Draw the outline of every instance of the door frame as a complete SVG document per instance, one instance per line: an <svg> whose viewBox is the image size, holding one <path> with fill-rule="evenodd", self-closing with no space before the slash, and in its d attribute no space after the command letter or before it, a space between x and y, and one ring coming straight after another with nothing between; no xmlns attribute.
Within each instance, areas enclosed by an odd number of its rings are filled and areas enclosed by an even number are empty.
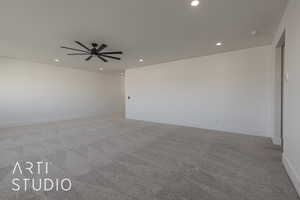
<svg viewBox="0 0 300 200"><path fill-rule="evenodd" d="M276 83L276 89L280 92L280 97L276 96L276 98L281 98L277 101L280 102L276 105L276 109L280 110L279 111L279 114L280 120L279 130L276 130L276 132L279 132L280 142L282 152L283 152L284 146L284 135L285 115L285 92L286 92L285 88L286 84L285 83L286 79L285 66L286 54L285 45L286 43L285 32L284 30L276 46L276 51L280 51L280 54L276 54L276 61L278 62L276 65L276 69L278 74L280 74L279 78L280 79L276 80L280 82Z"/></svg>

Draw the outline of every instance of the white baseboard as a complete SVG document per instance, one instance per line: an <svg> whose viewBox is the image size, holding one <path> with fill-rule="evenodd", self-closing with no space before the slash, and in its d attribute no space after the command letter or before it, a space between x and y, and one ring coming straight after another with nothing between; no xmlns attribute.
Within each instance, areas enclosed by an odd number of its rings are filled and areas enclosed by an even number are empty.
<svg viewBox="0 0 300 200"><path fill-rule="evenodd" d="M126 112L125 118L130 120L134 120L141 121L157 123L162 124L174 125L179 126L196 128L214 131L225 132L239 134L251 136L266 137L272 139L270 135L265 133L264 131L260 131L242 130L230 128L221 127L207 126L194 123L184 122L172 121L158 120L143 118L135 117L127 114Z"/></svg>
<svg viewBox="0 0 300 200"><path fill-rule="evenodd" d="M54 122L68 120L82 119L92 117L110 117L119 116L123 117L125 115L123 114L118 112L110 113L106 113L92 112L94 113L77 114L69 115L65 115L53 116L50 118L45 118L47 117L42 118L42 117L29 120L20 121L16 121L0 123L0 129L9 128L13 127L30 125L41 124Z"/></svg>
<svg viewBox="0 0 300 200"><path fill-rule="evenodd" d="M281 145L281 138L279 137L274 136L273 138L272 136L272 141L274 145Z"/></svg>
<svg viewBox="0 0 300 200"><path fill-rule="evenodd" d="M283 153L282 160L282 161L287 172L297 191L299 196L300 196L300 179L297 174L294 168L286 156Z"/></svg>

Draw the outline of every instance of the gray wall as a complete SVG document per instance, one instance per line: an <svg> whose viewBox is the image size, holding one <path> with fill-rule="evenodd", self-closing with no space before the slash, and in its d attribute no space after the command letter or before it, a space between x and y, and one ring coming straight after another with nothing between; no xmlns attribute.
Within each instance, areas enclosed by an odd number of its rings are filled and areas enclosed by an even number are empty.
<svg viewBox="0 0 300 200"><path fill-rule="evenodd" d="M178 61L140 68L126 70L125 82L126 95L133 97L126 101L126 118L173 124L212 129L264 136L271 136L269 125L272 93L270 87L271 83L270 78L271 58L271 46L260 47L215 55Z"/></svg>
<svg viewBox="0 0 300 200"><path fill-rule="evenodd" d="M4 58L0 58L0 127L4 127L41 122L46 122L56 120L75 118L97 115L109 115L123 112L124 108L123 81L119 75L107 75L68 68L57 67L48 65Z"/></svg>

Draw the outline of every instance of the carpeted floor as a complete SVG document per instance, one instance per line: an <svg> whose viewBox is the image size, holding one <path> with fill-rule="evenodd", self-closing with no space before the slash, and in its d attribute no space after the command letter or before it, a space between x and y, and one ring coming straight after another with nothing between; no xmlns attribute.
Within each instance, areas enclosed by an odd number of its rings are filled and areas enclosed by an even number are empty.
<svg viewBox="0 0 300 200"><path fill-rule="evenodd" d="M96 118L81 120L75 120L31 126L26 126L0 130L0 200L20 199L25 200L45 199L50 200L188 200L294 200L299 199L281 163L281 157L279 148L273 145L269 139L265 138L218 132L199 129L112 118L110 119ZM70 178L72 182L72 190L68 192L55 191L45 192L22 191L16 192L12 191L12 179L18 177L21 181L25 178L43 180L47 177L60 180L65 177ZM49 174L42 172L38 174L35 166L33 175L24 169L22 175L12 173L17 160L23 168L27 162L35 162L40 161L49 162Z"/></svg>

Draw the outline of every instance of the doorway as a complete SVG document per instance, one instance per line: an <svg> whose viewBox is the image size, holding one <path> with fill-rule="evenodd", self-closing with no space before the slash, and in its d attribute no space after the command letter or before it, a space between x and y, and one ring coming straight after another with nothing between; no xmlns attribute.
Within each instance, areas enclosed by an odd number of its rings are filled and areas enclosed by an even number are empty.
<svg viewBox="0 0 300 200"><path fill-rule="evenodd" d="M284 32L281 37L276 47L276 135L279 139L280 141L278 142L281 147L282 152L283 152L284 146L284 119L285 119L284 115L285 95L285 82L286 78L285 71L285 32Z"/></svg>

